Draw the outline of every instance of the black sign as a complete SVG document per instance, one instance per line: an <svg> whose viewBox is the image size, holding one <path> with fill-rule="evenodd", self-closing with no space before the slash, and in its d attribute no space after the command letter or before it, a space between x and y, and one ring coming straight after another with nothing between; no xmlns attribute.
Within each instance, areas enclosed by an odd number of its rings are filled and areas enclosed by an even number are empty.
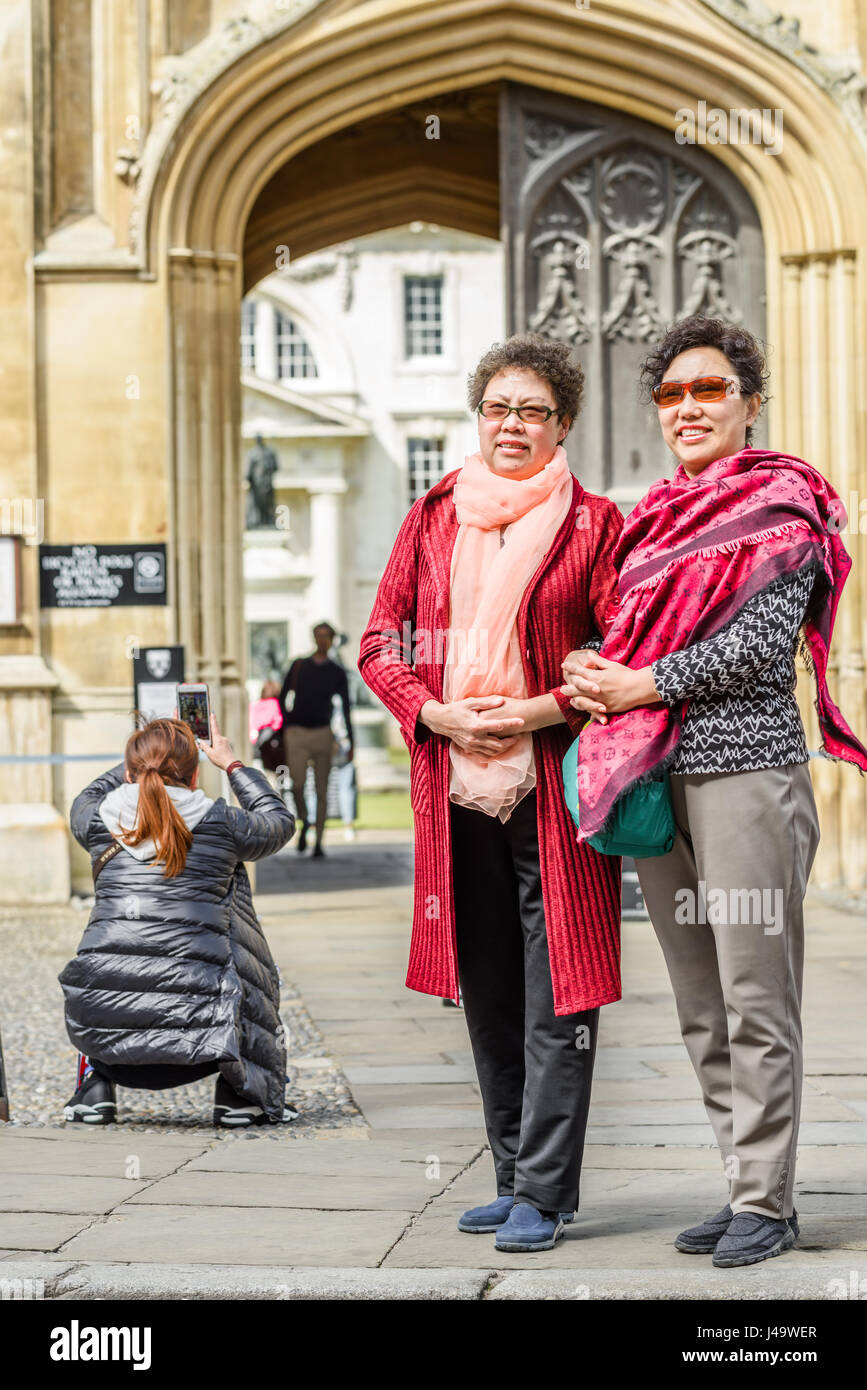
<svg viewBox="0 0 867 1390"><path fill-rule="evenodd" d="M123 544L113 545L84 544L70 545L40 545L40 607L83 608L166 604L166 547L163 542L150 545Z"/></svg>
<svg viewBox="0 0 867 1390"><path fill-rule="evenodd" d="M133 655L134 707L149 718L173 717L176 701L175 685L184 681L184 645L139 648Z"/></svg>

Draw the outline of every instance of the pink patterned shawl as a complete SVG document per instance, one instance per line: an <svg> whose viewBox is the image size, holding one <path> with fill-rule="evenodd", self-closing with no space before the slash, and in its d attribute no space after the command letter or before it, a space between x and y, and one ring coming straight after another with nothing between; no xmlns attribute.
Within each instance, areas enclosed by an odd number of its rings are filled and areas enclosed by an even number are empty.
<svg viewBox="0 0 867 1390"><path fill-rule="evenodd" d="M747 601L784 576L809 567L817 575L803 628L817 684L816 705L825 752L867 771L867 752L830 698L826 677L829 649L839 598L852 562L838 533L847 520L841 498L816 469L796 457L747 448L736 455L715 460L693 481L680 465L671 479L654 484L626 521L613 558L619 573L620 601L601 654L635 669L712 636L732 620ZM617 801L626 791L673 762L688 701L678 707L646 706L611 716L607 725L591 722L580 734L578 778L581 841L598 832L609 822Z"/></svg>

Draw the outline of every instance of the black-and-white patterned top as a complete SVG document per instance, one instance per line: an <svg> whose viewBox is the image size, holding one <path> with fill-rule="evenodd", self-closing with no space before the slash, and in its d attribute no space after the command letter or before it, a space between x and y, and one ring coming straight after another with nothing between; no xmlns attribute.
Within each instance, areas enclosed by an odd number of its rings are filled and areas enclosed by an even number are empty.
<svg viewBox="0 0 867 1390"><path fill-rule="evenodd" d="M804 569L770 586L745 604L735 619L721 632L686 649L661 657L651 665L655 684L663 703L674 705L687 697L689 701L676 758L669 771L680 774L742 772L808 761L802 718L794 693L796 682L794 659L798 635L813 587L814 571Z"/></svg>

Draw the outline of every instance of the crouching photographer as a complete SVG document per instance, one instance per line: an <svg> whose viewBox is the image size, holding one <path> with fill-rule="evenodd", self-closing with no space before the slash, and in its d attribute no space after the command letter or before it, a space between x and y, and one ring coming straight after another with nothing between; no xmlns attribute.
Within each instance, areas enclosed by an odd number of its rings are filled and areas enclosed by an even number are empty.
<svg viewBox="0 0 867 1390"><path fill-rule="evenodd" d="M71 832L93 858L95 903L76 956L61 973L67 1034L89 1063L79 1086L63 1113L67 1120L102 1125L116 1119L116 1085L157 1091L217 1074L213 1123L230 1128L295 1119L298 1112L285 1103L285 1047L279 1011L279 974L254 909L245 862L276 853L294 834L295 821L262 772L243 766L210 715L211 743L197 740L188 724L176 718L155 718L129 737L123 762L93 782L76 798L71 810ZM200 748L214 765L226 771L240 808L208 797L197 785Z"/></svg>

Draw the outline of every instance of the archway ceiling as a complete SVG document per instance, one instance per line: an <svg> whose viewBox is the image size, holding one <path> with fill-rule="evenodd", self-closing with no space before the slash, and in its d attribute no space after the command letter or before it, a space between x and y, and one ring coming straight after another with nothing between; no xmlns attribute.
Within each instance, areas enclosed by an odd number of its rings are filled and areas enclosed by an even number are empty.
<svg viewBox="0 0 867 1390"><path fill-rule="evenodd" d="M342 129L288 160L263 187L248 218L244 241L244 293L275 269L276 247L287 246L291 260L350 238L421 219L495 239L500 235L499 184L498 84L487 85L428 97ZM439 118L439 140L426 138L426 118L434 114Z"/></svg>

